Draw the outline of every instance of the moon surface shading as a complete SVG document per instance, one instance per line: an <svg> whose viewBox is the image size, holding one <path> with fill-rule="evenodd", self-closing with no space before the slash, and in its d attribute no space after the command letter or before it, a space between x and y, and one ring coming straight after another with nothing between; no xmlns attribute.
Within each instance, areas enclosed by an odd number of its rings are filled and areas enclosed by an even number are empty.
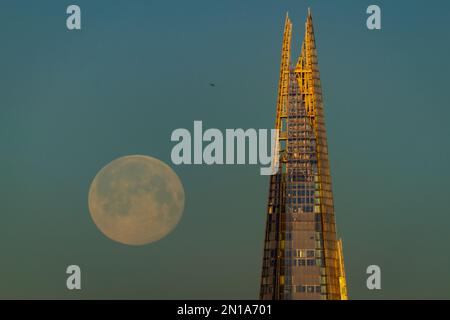
<svg viewBox="0 0 450 320"><path fill-rule="evenodd" d="M176 227L182 216L185 200L184 190L180 180L176 174L169 166L157 159L148 156L138 155L131 155L122 157L112 161L100 170L93 180L90 187L88 201L91 217L101 232L114 241L129 245L142 245L158 241L167 235Z"/></svg>

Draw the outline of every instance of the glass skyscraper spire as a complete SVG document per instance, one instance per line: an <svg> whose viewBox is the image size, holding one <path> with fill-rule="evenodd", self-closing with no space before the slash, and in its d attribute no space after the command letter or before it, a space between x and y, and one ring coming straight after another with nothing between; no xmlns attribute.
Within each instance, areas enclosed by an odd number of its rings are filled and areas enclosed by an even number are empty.
<svg viewBox="0 0 450 320"><path fill-rule="evenodd" d="M260 299L325 299L342 300L347 299L346 283L341 241L337 240L325 125L324 120L322 94L311 11L308 10L305 33L300 56L295 65L291 63L291 49L292 23L287 15L286 18L283 39L275 127L278 131L276 149L278 172L270 177L270 181L260 294Z"/></svg>

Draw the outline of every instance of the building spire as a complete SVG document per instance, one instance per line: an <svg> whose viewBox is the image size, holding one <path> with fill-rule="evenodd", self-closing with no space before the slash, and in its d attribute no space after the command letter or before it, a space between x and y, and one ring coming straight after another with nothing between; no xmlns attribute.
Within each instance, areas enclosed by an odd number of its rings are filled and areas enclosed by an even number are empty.
<svg viewBox="0 0 450 320"><path fill-rule="evenodd" d="M292 24L287 13L286 15L284 31L283 36L282 48L282 52L281 71L284 71L289 70L290 61L291 55L291 44L292 28Z"/></svg>
<svg viewBox="0 0 450 320"><path fill-rule="evenodd" d="M310 7L308 7L308 11L306 25L307 29L309 27L312 31L313 24L312 17L312 13Z"/></svg>
<svg viewBox="0 0 450 320"><path fill-rule="evenodd" d="M298 58L297 63L295 67L295 71L298 77L305 79L299 83L302 89L305 93L312 94L311 90L314 81L313 78L309 79L313 72L317 73L318 77L317 54L316 49L314 32L311 9L309 7L305 24L305 31L304 38L302 43L300 56ZM315 112L315 103L312 101L306 101L306 108L307 112L310 116L314 116Z"/></svg>
<svg viewBox="0 0 450 320"><path fill-rule="evenodd" d="M291 44L292 28L292 24L287 13L286 17L284 30L283 35L282 48L280 74L279 86L277 104L277 114L275 128L278 129L281 127L281 121L280 119L281 115L285 113L287 108L288 94L288 86L290 69L291 57Z"/></svg>
<svg viewBox="0 0 450 320"><path fill-rule="evenodd" d="M310 41L314 41L314 36L313 23L312 14L310 8L308 8L308 13L305 25L305 41L308 37Z"/></svg>

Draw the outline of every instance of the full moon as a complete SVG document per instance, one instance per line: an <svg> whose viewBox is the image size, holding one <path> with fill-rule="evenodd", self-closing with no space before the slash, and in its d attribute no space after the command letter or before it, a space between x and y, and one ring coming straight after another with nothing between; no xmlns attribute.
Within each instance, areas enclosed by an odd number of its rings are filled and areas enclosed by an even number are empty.
<svg viewBox="0 0 450 320"><path fill-rule="evenodd" d="M112 240L129 245L142 245L158 241L170 233L176 226L180 220L183 212L185 199L184 190L180 180L176 174L169 166L157 159L148 156L138 155L131 155L122 157L112 161L100 170L91 183L88 199L89 211L94 222L101 232Z"/></svg>

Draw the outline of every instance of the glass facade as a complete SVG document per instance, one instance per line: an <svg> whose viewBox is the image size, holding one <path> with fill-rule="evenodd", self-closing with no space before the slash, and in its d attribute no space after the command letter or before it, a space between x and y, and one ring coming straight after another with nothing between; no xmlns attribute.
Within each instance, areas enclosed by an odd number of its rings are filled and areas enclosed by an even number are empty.
<svg viewBox="0 0 450 320"><path fill-rule="evenodd" d="M306 27L305 36L300 57L295 67L290 66L290 48L292 25L287 16L284 33L277 109L276 128L280 130L278 143L279 171L270 178L270 182L260 295L260 299L346 299L345 278L341 248L336 239L335 221L323 110L322 97L311 14L309 12Z"/></svg>

